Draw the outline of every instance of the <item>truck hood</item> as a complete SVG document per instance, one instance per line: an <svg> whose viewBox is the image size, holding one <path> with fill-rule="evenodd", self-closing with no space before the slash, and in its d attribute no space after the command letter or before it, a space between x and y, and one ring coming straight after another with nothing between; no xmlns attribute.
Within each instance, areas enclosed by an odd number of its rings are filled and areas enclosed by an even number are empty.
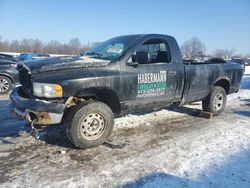
<svg viewBox="0 0 250 188"><path fill-rule="evenodd" d="M29 69L30 73L35 73L51 71L57 70L74 68L91 67L95 67L106 66L112 62L110 60L106 60L98 59L92 57L86 56L67 56L65 57L56 57L45 59L34 60L26 61L22 62L22 63L25 67Z"/></svg>

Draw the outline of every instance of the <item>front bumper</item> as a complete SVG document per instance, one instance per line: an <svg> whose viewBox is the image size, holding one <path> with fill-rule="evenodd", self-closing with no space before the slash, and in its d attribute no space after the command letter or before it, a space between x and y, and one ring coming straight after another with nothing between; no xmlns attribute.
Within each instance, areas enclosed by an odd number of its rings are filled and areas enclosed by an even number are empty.
<svg viewBox="0 0 250 188"><path fill-rule="evenodd" d="M30 122L36 119L35 124L47 125L52 124L56 124L61 123L64 112L66 105L61 103L57 103L49 102L44 100L40 100L35 98L26 98L20 95L20 87L17 87L11 92L10 97L11 100L14 105L14 107L13 112L23 119L25 119L29 121Z"/></svg>

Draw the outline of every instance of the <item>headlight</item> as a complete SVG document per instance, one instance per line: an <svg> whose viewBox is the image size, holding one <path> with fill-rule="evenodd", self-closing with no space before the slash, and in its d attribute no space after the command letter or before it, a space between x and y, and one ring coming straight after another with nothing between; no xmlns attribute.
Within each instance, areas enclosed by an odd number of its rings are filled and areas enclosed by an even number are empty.
<svg viewBox="0 0 250 188"><path fill-rule="evenodd" d="M62 97L63 91L61 86L57 84L40 83L34 82L33 85L33 91L35 96L40 97L45 97L49 98Z"/></svg>

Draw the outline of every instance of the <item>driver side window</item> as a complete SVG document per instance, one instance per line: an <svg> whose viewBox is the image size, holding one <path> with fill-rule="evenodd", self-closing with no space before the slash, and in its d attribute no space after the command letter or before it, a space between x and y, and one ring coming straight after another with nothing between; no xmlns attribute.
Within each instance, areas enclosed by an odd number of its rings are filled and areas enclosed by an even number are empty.
<svg viewBox="0 0 250 188"><path fill-rule="evenodd" d="M162 63L169 63L171 62L170 51L169 53L169 48L166 41L162 39L152 39L147 41L137 49L131 57L130 61L133 62L137 62L137 59L138 55L144 54L148 54L148 58L142 63L143 62L139 62L137 63L143 64Z"/></svg>

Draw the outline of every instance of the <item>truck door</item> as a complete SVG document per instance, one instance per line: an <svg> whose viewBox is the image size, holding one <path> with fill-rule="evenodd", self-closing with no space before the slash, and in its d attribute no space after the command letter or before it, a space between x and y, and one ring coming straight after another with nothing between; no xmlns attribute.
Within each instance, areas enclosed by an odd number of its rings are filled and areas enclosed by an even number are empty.
<svg viewBox="0 0 250 188"><path fill-rule="evenodd" d="M131 92L130 98L136 99L136 102L147 101L147 104L151 102L151 103L160 102L163 106L167 104L172 103L176 98L181 97L182 87L180 92L178 92L179 83L179 73L183 74L183 66L179 67L174 63L172 61L168 44L166 40L161 38L160 39L156 38L157 39L151 39L145 42L133 53L131 57L128 61L127 71L130 75L128 77L124 77L124 82L126 85L124 92ZM126 83L132 83L127 80L133 80L136 84L127 85Z"/></svg>

